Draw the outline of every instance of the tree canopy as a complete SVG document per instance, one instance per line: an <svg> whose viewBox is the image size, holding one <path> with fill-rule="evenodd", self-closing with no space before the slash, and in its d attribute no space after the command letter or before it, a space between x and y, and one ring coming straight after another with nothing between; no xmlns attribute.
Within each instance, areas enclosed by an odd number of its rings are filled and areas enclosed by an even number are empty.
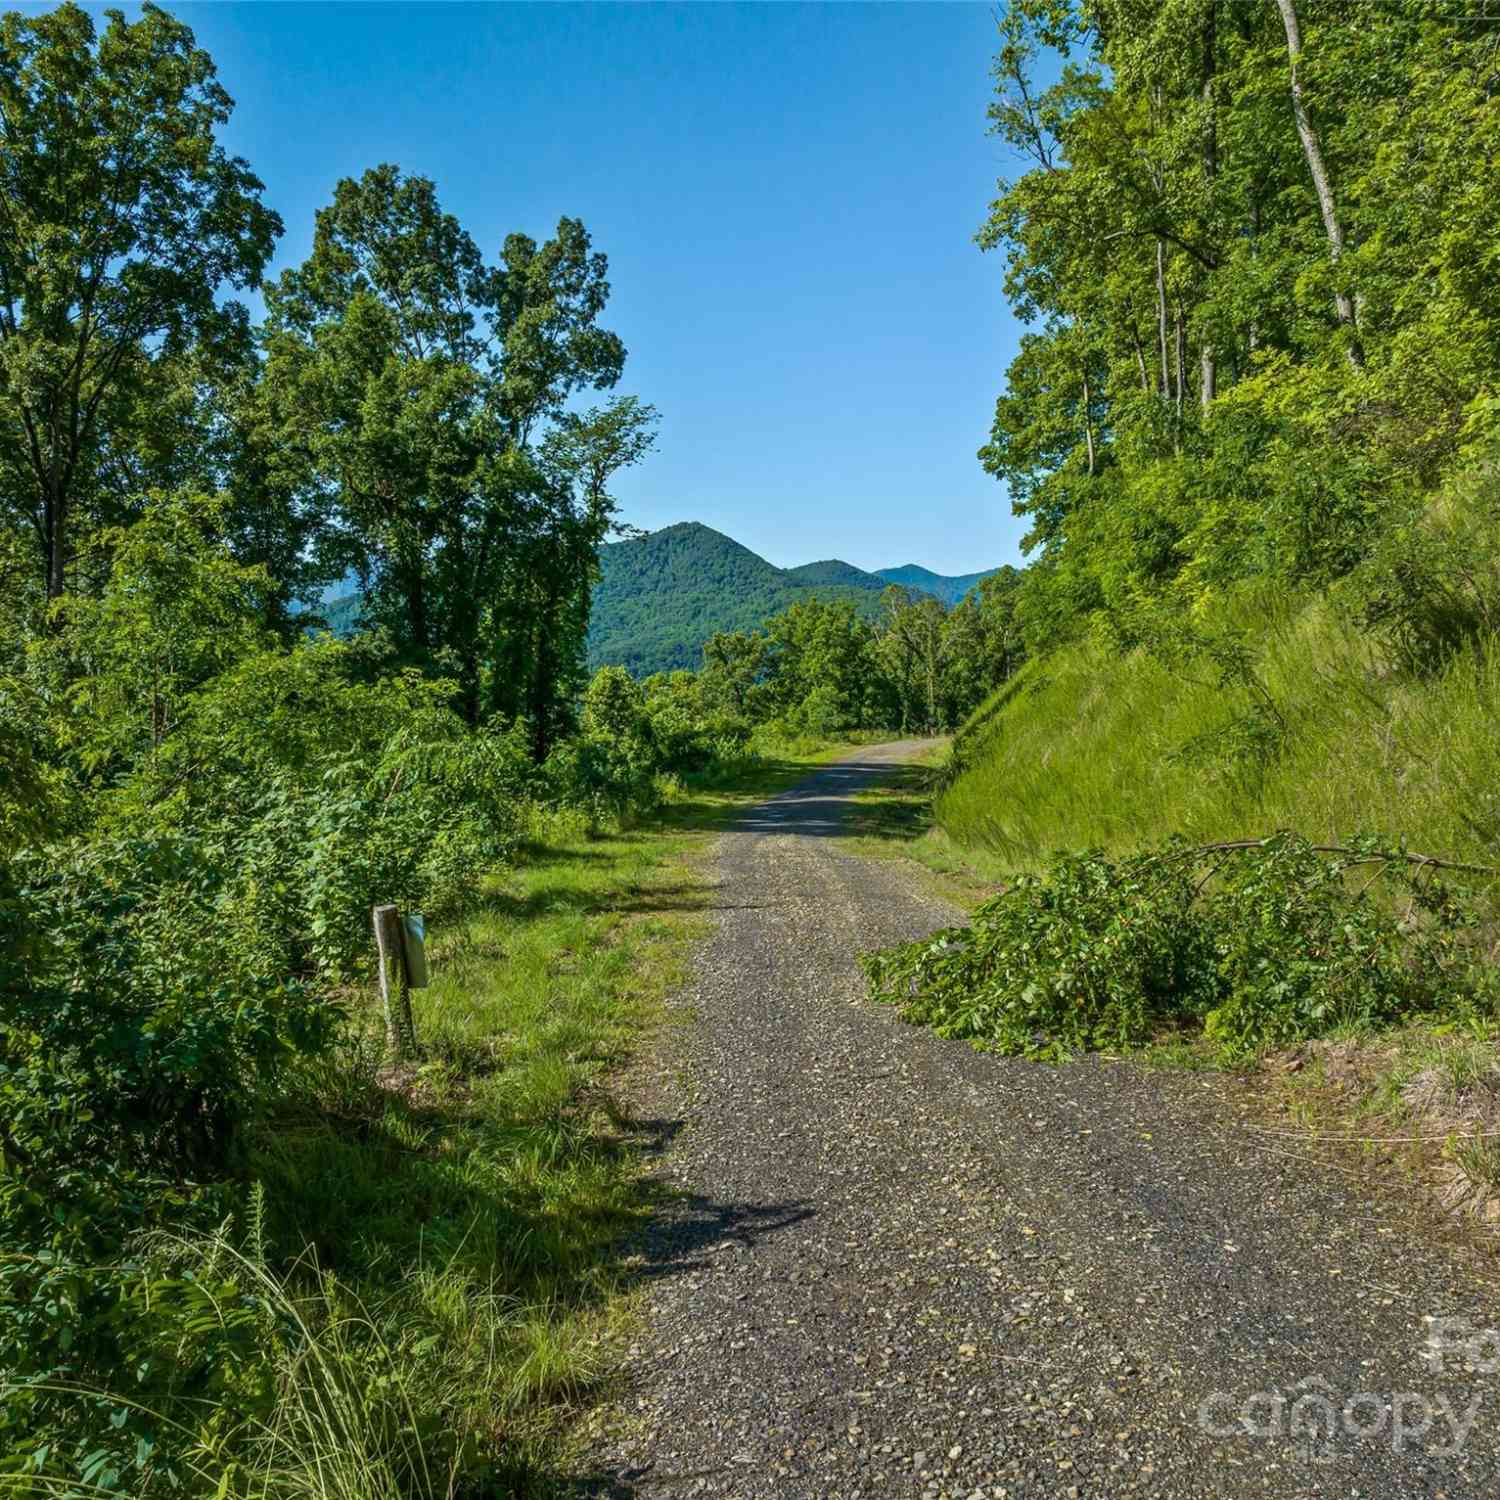
<svg viewBox="0 0 1500 1500"><path fill-rule="evenodd" d="M70 588L80 541L91 527L116 523L138 513L138 495L165 468L176 435L163 432L190 364L233 365L247 340L247 310L220 292L257 286L282 223L261 201L262 185L243 160L227 154L217 137L233 106L187 27L149 3L135 22L111 11L101 34L86 11L72 4L33 17L12 11L0 18L0 428L0 505L33 531L37 570L48 600Z"/></svg>
<svg viewBox="0 0 1500 1500"><path fill-rule="evenodd" d="M1496 39L1491 21L1414 3L1371 8L1318 0L1247 6L1216 0L1014 0L1003 14L990 128L1029 165L1000 186L979 242L1005 256L1005 292L1028 325L980 457L1031 523L1026 544L1038 560L1022 596L1021 614L1033 643L1065 638L1090 619L1132 638L1151 612L1189 611L1233 579L1259 574L1317 583L1350 571L1403 506L1488 432L1499 353L1493 259L1500 230L1492 181ZM1038 82L1046 56L1060 58L1055 82Z"/></svg>

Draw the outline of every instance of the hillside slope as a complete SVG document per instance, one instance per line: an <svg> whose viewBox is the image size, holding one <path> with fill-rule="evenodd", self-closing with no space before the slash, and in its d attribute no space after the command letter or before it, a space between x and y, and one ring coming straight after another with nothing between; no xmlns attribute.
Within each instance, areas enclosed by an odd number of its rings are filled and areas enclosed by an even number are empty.
<svg viewBox="0 0 1500 1500"><path fill-rule="evenodd" d="M602 579L595 592L588 646L590 668L620 664L638 676L664 670L700 667L702 642L715 631L751 630L799 600L811 597L848 599L863 614L873 616L879 605L880 580L861 586L832 582L819 571L828 565L814 565L811 579L777 568L734 540L698 522L670 526L641 538L608 544L600 549Z"/></svg>
<svg viewBox="0 0 1500 1500"><path fill-rule="evenodd" d="M879 569L877 575L883 584L895 583L932 594L950 607L957 604L976 585L999 570L991 569L966 575L951 576L941 575L917 564L906 564L898 567Z"/></svg>
<svg viewBox="0 0 1500 1500"><path fill-rule="evenodd" d="M1007 870L1040 869L1057 849L1097 848L1123 855L1178 833L1194 843L1263 836L1285 828L1331 843L1365 831L1409 839L1414 850L1487 865L1495 863L1500 824L1494 813L1493 769L1500 760L1500 657L1481 649L1460 650L1437 673L1417 678L1371 668L1371 647L1325 599L1250 587L1221 603L1210 623L1251 645L1255 689L1160 661L1144 648L1120 656L1092 639L1075 642L1028 664L979 708L956 738L952 770L935 806L940 822L959 843L991 852Z"/></svg>

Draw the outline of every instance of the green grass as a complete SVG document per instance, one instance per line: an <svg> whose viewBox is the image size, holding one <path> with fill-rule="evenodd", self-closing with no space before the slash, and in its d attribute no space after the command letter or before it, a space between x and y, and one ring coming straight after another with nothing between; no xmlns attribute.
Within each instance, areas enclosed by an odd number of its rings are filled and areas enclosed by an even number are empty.
<svg viewBox="0 0 1500 1500"><path fill-rule="evenodd" d="M414 1404L413 1430L439 1422L477 1484L542 1494L554 1478L568 1415L608 1377L610 1333L622 1310L615 1250L621 1235L649 1206L636 1180L636 1130L611 1105L606 1080L657 1018L660 999L684 974L691 941L705 929L706 880L690 861L692 834L645 828L593 839L577 835L531 846L516 869L494 880L481 909L456 932L435 934L430 944L434 983L413 996L419 1056L397 1071L382 1066L374 1022L314 1075L259 1136L249 1168L266 1190L268 1232L279 1262L298 1256L338 1282L338 1296L361 1309L371 1348L396 1351L392 1374ZM433 1493L446 1493L447 1472L438 1465Z"/></svg>
<svg viewBox="0 0 1500 1500"><path fill-rule="evenodd" d="M634 1311L621 1262L622 1237L653 1208L639 1161L654 1132L620 1112L610 1079L663 1016L662 998L685 977L694 941L707 930L711 886L700 855L747 801L774 793L849 747L797 745L714 789L688 789L642 826L598 837L561 818L545 824L512 869L487 880L480 909L453 931L428 933L433 985L413 995L418 1055L398 1068L384 1063L374 995L350 996L354 1019L341 1050L298 1078L250 1140L243 1170L258 1186L250 1219L205 1242L168 1247L202 1279L225 1265L260 1297L280 1335L263 1337L254 1378L275 1387L269 1411L229 1433L209 1417L187 1445L189 1467L227 1497L450 1497L558 1493L569 1484L576 1419L608 1388Z"/></svg>
<svg viewBox="0 0 1500 1500"><path fill-rule="evenodd" d="M1321 841L1368 829L1407 838L1412 849L1477 863L1500 864L1500 802L1492 772L1500 757L1500 655L1462 654L1439 677L1415 681L1385 671L1325 604L1241 598L1220 624L1239 628L1255 648L1254 670L1282 724L1273 744L1254 749L1248 732L1267 723L1249 688L1222 685L1209 665L1172 670L1142 650L1122 657L1089 642L1070 646L1028 666L978 712L956 742L961 769L937 798L937 819L960 846L983 852L1013 869L1037 869L1054 850L1090 847L1124 853L1178 832L1195 841L1251 836L1289 827Z"/></svg>

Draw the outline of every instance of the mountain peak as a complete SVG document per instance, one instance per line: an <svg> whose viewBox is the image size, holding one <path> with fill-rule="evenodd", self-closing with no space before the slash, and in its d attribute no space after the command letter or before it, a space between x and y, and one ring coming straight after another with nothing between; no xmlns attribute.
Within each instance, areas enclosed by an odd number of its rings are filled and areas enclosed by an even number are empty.
<svg viewBox="0 0 1500 1500"><path fill-rule="evenodd" d="M782 570L723 533L698 521L682 521L643 535L600 547L601 580L595 591L589 638L590 667L619 663L636 675L701 666L702 643L716 631L757 630L768 617L810 597L849 602L866 619L877 616L882 592L893 582L920 589L953 604L981 575L951 580L914 565L871 573L835 557Z"/></svg>

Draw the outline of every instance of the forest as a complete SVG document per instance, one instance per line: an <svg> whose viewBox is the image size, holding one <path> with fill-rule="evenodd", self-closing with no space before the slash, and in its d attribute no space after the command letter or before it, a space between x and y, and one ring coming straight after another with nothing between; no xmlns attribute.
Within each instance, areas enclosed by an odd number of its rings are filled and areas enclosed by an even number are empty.
<svg viewBox="0 0 1500 1500"><path fill-rule="evenodd" d="M1497 159L1500 14L1419 4L1014 1L1003 14L990 125L1024 167L1000 186L978 240L1004 262L1007 297L1030 327L1008 372L981 460L1029 523L1029 564L1010 600L1023 664L961 728L935 807L948 838L995 861L1008 883L967 929L869 960L875 990L946 1033L1037 1056L1140 1046L1165 1033L1204 1038L1239 1060L1321 1036L1359 1036L1419 1020L1470 1039L1479 1073L1490 1077L1497 998L1493 960L1500 845L1493 781L1500 754L1495 635L1500 619L1500 510ZM1475 1141L1473 1179L1497 1181L1494 1153ZM1456 1074L1445 1087L1455 1113L1467 1087Z"/></svg>
<svg viewBox="0 0 1500 1500"><path fill-rule="evenodd" d="M1170 1023L1243 1060L1270 1046L1421 1016L1493 1044L1500 594L1500 11L1400 0L1012 0L1002 13L989 128L1024 168L1001 185L979 234L1026 329L978 458L1028 523L1027 567L996 571L952 605L901 584L853 599L835 576L704 642L694 670L588 672L591 599L619 512L613 488L657 443L657 410L621 388L627 351L609 327L609 262L578 218L486 251L442 205L436 183L386 162L330 185L305 261L268 277L283 224L252 167L222 144L233 105L188 27L158 6L97 19L74 4L0 19L0 1492L19 1495L470 1496L529 1493L557 1456L558 1423L596 1392L610 1331L608 1249L642 1210L595 1078L679 965L687 923L644 827L694 790L770 784L807 755L861 732L957 735L933 804L946 838L1006 877L970 927L866 959L876 992L948 1034L1043 1058L1145 1045ZM393 1070L372 1005L371 905L394 902L455 937L421 1057ZM335 635L321 601L352 576L360 628Z"/></svg>

